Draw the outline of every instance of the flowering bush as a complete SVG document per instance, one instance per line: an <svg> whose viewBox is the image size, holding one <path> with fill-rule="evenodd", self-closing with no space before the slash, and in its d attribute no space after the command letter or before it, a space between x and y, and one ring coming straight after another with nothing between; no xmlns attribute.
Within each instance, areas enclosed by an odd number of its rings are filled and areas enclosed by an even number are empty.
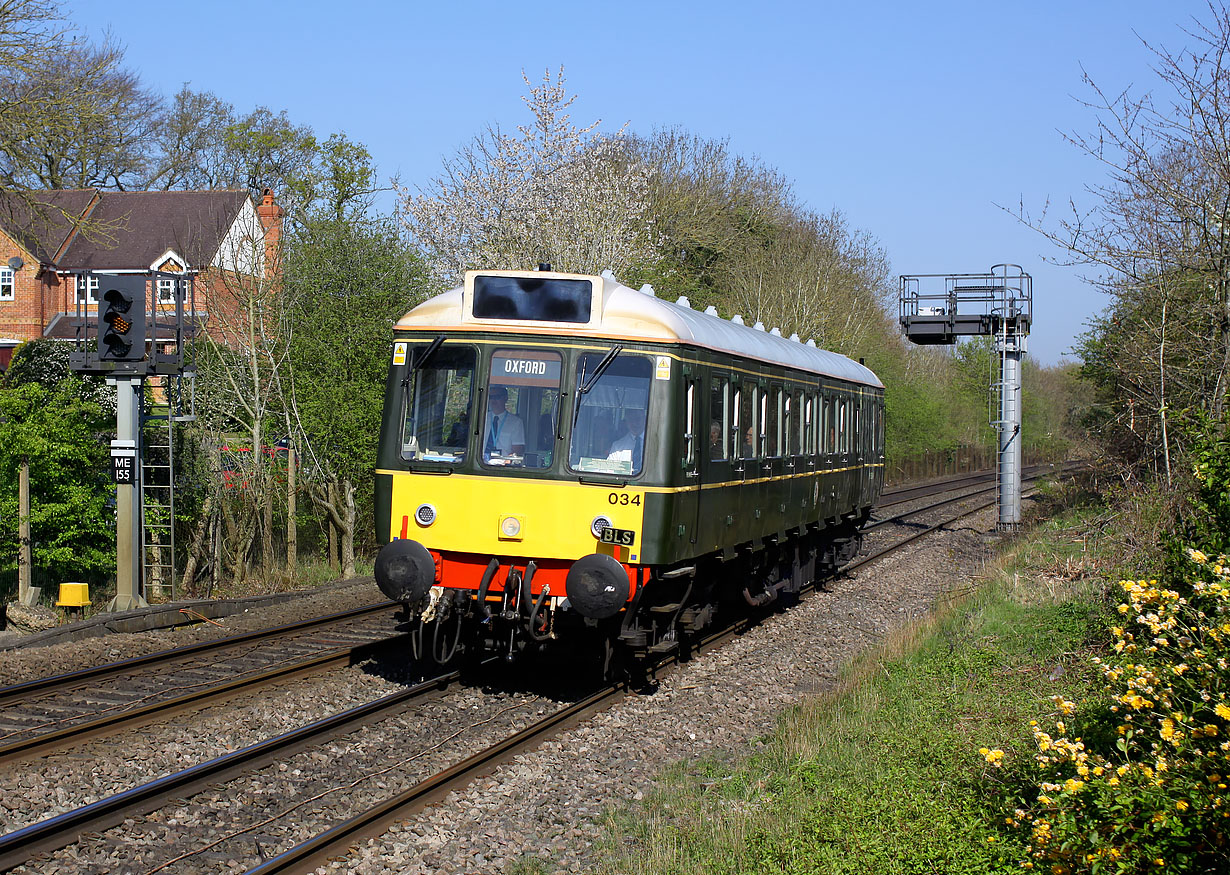
<svg viewBox="0 0 1230 875"><path fill-rule="evenodd" d="M1057 696L1053 732L1034 724L1036 795L1006 817L1008 826L1027 830L1029 859L1022 866L1052 873L1101 872L1230 872L1230 806L1227 802L1230 763L1230 564L1224 555L1212 560L1199 551L1189 550L1192 572L1177 590L1153 581L1120 581L1125 600L1117 608L1123 625L1114 627L1114 657L1094 660L1103 674L1107 698L1080 706ZM988 762L999 766L1003 753L984 749L980 752Z"/></svg>

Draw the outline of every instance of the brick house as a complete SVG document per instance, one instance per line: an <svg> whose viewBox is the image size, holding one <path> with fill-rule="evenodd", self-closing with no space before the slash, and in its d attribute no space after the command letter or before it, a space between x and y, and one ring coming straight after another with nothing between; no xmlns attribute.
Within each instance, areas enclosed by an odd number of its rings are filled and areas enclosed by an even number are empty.
<svg viewBox="0 0 1230 875"><path fill-rule="evenodd" d="M196 271L194 319L212 333L225 335L235 313L235 286L269 276L276 264L283 212L268 189L257 205L246 190L138 192L118 192L91 189L35 192L44 209L34 211L21 198L0 196L0 370L6 369L15 346L38 337L69 339L76 337L78 304L88 320L97 312L97 288L79 287L77 272L85 270L126 274ZM161 280L157 291L159 303L174 299L170 281Z"/></svg>

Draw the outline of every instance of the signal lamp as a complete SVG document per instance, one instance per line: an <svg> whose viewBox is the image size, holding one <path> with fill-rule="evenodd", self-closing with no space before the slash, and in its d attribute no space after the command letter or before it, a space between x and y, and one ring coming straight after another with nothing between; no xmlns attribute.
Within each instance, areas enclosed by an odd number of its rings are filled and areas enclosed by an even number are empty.
<svg viewBox="0 0 1230 875"><path fill-rule="evenodd" d="M98 312L98 348L100 361L140 361L145 358L146 310L146 284L144 276L131 277L103 277L108 286L106 291L101 295Z"/></svg>

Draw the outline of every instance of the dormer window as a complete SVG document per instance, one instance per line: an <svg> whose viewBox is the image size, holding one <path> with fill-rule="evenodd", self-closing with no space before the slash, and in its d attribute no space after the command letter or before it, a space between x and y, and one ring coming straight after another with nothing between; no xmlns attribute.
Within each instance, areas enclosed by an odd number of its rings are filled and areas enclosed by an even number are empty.
<svg viewBox="0 0 1230 875"><path fill-rule="evenodd" d="M15 275L14 269L5 266L0 268L0 301L14 301Z"/></svg>

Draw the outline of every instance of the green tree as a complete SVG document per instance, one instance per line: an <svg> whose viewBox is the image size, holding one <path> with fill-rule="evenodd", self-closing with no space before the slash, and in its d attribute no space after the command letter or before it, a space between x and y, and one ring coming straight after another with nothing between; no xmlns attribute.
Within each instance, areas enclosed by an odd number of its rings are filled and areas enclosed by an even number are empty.
<svg viewBox="0 0 1230 875"><path fill-rule="evenodd" d="M52 390L34 382L0 390L0 577L9 587L16 581L18 544L18 468L23 458L29 461L31 488L31 538L35 583L52 584L65 581L102 582L115 573L114 515L108 504L115 491L106 479L108 448L98 434L110 426L97 405L83 400L70 381L65 380Z"/></svg>
<svg viewBox="0 0 1230 875"><path fill-rule="evenodd" d="M343 576L353 576L358 523L372 521L372 486L394 322L424 296L426 281L421 262L390 221L359 218L348 222L324 216L308 223L288 241L283 264L283 285L291 307L290 359L293 373L293 406L310 497L339 534Z"/></svg>

